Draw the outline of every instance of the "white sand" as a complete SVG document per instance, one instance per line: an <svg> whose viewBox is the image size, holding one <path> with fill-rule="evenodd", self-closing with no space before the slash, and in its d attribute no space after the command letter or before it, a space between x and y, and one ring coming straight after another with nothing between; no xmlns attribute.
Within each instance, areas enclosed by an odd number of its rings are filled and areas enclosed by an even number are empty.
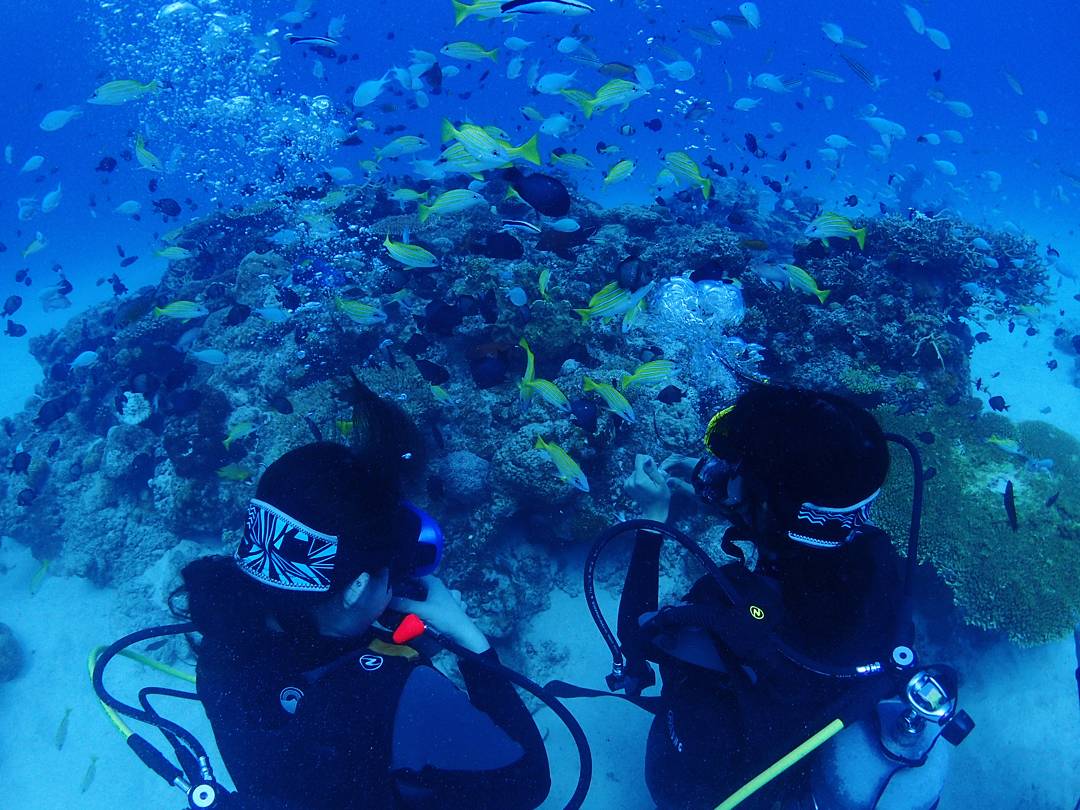
<svg viewBox="0 0 1080 810"><path fill-rule="evenodd" d="M12 627L26 652L26 668L17 680L0 686L0 715L5 719L0 740L0 780L6 795L18 799L3 802L3 807L46 808L77 807L81 810L113 810L124 807L183 807L183 796L141 765L103 713L92 691L86 661L91 650L137 628L131 626L115 590L102 590L77 577L46 576L36 594L31 595L31 581L39 566L27 549L5 537L0 553L0 563L8 570L0 576L0 620ZM120 659L110 670L109 686L123 699L136 703L138 688L154 683L175 688L187 688L183 682L162 678L136 663ZM191 725L207 746L213 743L204 720L200 729L196 717L183 703L177 707L163 703L169 710L166 714ZM66 708L72 709L63 750L56 749L57 730ZM79 791L92 756L97 756L96 775L84 794ZM144 732L154 745L165 745L159 734Z"/></svg>

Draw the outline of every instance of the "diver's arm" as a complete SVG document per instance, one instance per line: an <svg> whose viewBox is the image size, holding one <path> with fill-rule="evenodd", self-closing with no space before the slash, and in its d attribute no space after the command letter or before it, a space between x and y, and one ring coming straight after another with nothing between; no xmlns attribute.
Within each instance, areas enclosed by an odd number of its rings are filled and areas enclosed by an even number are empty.
<svg viewBox="0 0 1080 810"><path fill-rule="evenodd" d="M419 666L408 680L395 717L392 768L397 788L407 805L425 806L436 801L441 809L456 808L513 810L537 807L546 797L550 783L546 751L532 717L512 686L477 662L466 658L459 663L469 694L468 698L436 670ZM481 656L497 662L494 651L487 651Z"/></svg>

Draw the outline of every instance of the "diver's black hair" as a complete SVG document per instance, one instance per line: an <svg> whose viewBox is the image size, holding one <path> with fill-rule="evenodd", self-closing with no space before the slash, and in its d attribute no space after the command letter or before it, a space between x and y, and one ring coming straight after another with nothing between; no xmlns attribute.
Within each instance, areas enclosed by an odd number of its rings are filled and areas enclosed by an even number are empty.
<svg viewBox="0 0 1080 810"><path fill-rule="evenodd" d="M417 437L409 417L395 405L373 396L363 407L362 431L368 435L357 449L330 442L315 442L290 451L271 464L260 478L255 495L305 525L338 537L338 547L328 593L313 593L284 590L267 586L247 576L230 557L217 555L194 560L181 571L182 585L168 598L174 615L193 621L204 636L214 636L241 648L267 634L270 617L293 637L313 637L318 634L311 618L311 607L343 591L361 572L390 567L392 574L416 539L417 519L402 503L402 482L410 467L415 467L414 457L404 448Z"/></svg>
<svg viewBox="0 0 1080 810"><path fill-rule="evenodd" d="M890 464L887 443L879 424L869 412L848 400L832 394L774 386L755 386L741 396L709 448L719 457L740 461L740 470L755 498L765 503L771 516L782 525L793 518L803 501L823 506L849 506L867 497L883 484Z"/></svg>

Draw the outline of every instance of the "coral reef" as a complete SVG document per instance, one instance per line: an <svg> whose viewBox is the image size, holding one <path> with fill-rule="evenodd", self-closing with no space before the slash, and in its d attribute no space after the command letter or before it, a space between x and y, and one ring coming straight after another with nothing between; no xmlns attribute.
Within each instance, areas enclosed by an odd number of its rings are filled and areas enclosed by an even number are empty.
<svg viewBox="0 0 1080 810"><path fill-rule="evenodd" d="M896 413L883 407L877 414L885 428L917 439L930 480L926 481L920 549L921 561L931 563L953 592L967 622L984 629L1001 630L1019 644L1039 644L1068 634L1080 616L1080 497L1070 484L1080 472L1080 442L1043 422L1025 422L1015 426L996 414L980 416L938 408L923 416ZM874 519L896 539L906 538L910 510L910 465L904 452L894 452L890 484L875 506ZM1017 521L1013 529L1004 504L1006 486L1011 482Z"/></svg>
<svg viewBox="0 0 1080 810"><path fill-rule="evenodd" d="M559 576L549 559L559 548L580 545L631 507L621 487L636 454L696 454L705 421L748 382L763 377L858 395L864 402L923 409L935 407L965 386L972 338L964 315L1002 290L1010 304L994 304L1001 316L1034 299L1045 270L1029 242L942 219L884 217L869 224L866 252L847 242L797 244L796 259L832 292L826 304L764 282L754 268L755 235L768 227L795 234L798 212L754 213L753 194L735 181L721 189L732 207L724 225L712 211L674 200L666 206L602 208L570 192L578 230L492 243L503 216L523 216L516 202L503 200L499 215L483 206L420 223L379 185L297 189L273 202L213 214L168 236L193 256L172 262L159 283L98 306L30 344L45 373L38 403L3 424L0 453L13 469L0 483L0 519L41 558L55 559L56 571L87 576L100 584L136 582L144 571L173 568L234 538L259 471L284 451L317 437L349 442L353 427L347 390L353 374L379 395L397 400L412 417L430 463L414 497L439 516L448 536L445 576L468 593L485 629L500 637L544 605ZM1074 602L1061 584L1053 618L1028 616L1037 587L1013 588L1008 599L986 595L1004 582L959 536L1011 541L989 559L1049 553L1027 545L1036 502L1067 463L1037 474L997 467L1017 484L1018 532L1003 531L991 489L972 484L999 451L976 445L965 462L940 460L931 492L948 484L971 499L970 526L954 515L928 531L924 554L948 574L973 621L1030 641L1057 632ZM643 310L580 317L594 293L610 283L651 293ZM382 246L410 230L409 242L434 254L434 269L401 267ZM524 338L535 354L535 376L557 386L566 401L523 396L519 383L525 372ZM588 482L588 492L569 486L537 441L541 437L569 454ZM598 394L584 390L585 377L621 389L633 410L632 421L615 414ZM672 360L671 375L621 388L619 381L646 361ZM1063 493L1050 512L1060 535L1072 531L1072 497ZM709 530L706 517L675 510L681 528L700 535ZM71 358L91 349L99 362L72 370ZM348 314L349 301L374 307L370 320ZM956 436L970 436L974 426L943 416ZM1060 550L1053 564L1072 571L1069 552ZM491 180L490 199L503 199L501 180ZM991 273L985 258L999 256L1001 272ZM977 233L991 248L972 246Z"/></svg>
<svg viewBox="0 0 1080 810"><path fill-rule="evenodd" d="M917 213L910 219L895 214L854 223L867 229L865 250L860 250L854 240L831 240L828 248L819 241L796 243L794 261L831 293L823 306L808 306L804 297L789 290L777 290L749 269L741 275L748 311L741 336L768 348L764 370L773 377L810 387L847 393L868 404L918 403L922 408L966 392L973 336L970 324L975 313L1006 319L1043 300L1048 272L1032 241L1011 234L986 230L946 217L931 218ZM917 381L916 386L895 384L904 375Z"/></svg>

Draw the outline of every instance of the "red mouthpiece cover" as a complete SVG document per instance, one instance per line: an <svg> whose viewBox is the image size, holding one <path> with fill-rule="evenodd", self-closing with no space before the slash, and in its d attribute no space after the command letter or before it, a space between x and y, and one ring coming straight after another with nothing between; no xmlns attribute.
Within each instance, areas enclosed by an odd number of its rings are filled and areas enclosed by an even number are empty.
<svg viewBox="0 0 1080 810"><path fill-rule="evenodd" d="M411 613L406 615L394 632L393 631L392 639L395 644L402 645L406 644L424 633L426 628L422 620L415 613Z"/></svg>

